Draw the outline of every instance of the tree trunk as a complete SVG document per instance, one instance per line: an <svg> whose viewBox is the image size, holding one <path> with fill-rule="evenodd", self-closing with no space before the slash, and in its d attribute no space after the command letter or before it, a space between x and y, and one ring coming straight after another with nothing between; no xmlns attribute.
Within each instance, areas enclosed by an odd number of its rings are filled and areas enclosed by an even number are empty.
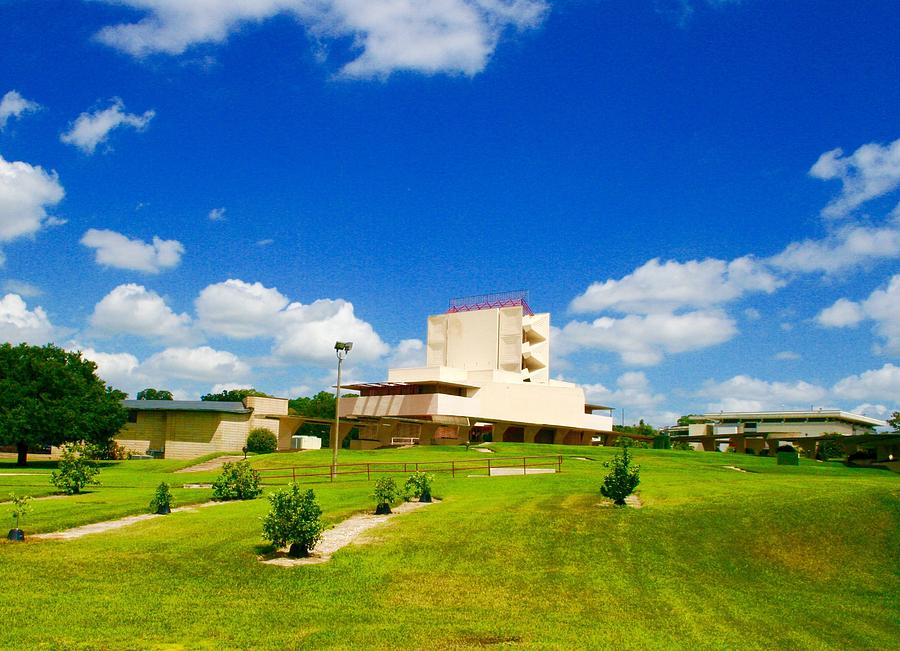
<svg viewBox="0 0 900 651"><path fill-rule="evenodd" d="M17 466L23 467L27 465L27 461L28 445L25 443L16 443L17 453Z"/></svg>

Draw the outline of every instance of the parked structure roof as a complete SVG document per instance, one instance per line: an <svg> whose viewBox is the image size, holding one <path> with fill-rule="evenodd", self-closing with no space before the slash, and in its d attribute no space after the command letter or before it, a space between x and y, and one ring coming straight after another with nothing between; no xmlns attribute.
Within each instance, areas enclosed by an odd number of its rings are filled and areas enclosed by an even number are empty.
<svg viewBox="0 0 900 651"><path fill-rule="evenodd" d="M240 402L169 400L123 400L122 405L127 409L166 411L193 411L242 414L251 413L253 409L248 409Z"/></svg>

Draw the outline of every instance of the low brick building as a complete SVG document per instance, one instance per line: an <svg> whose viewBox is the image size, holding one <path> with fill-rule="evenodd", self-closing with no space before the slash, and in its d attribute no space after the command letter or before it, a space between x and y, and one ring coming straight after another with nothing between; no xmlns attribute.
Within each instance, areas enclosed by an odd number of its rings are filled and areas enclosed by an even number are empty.
<svg viewBox="0 0 900 651"><path fill-rule="evenodd" d="M129 412L128 422L115 437L119 444L135 452L142 453L148 451L156 456L178 459L187 459L215 452L238 451L246 444L248 433L254 428L266 428L277 435L279 449L291 449L291 438L305 419L289 414L287 398L246 397L243 402L192 401L170 400L124 400L123 405Z"/></svg>

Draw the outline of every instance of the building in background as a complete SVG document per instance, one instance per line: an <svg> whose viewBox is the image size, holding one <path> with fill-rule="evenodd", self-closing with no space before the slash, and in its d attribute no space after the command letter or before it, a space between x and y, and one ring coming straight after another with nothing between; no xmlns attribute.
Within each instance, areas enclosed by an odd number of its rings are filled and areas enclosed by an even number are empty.
<svg viewBox="0 0 900 651"><path fill-rule="evenodd" d="M355 426L360 438L350 444L354 447L367 448L406 443L431 444L459 444L474 440L575 444L590 444L595 436L612 434L611 407L586 404L583 390L576 384L550 379L550 314L531 312L525 291L454 299L446 313L428 317L426 367L389 369L387 381L347 385L360 396L343 398L338 402L343 437Z"/></svg>
<svg viewBox="0 0 900 651"><path fill-rule="evenodd" d="M215 452L240 451L246 444L248 434L253 429L265 427L277 435L279 449L291 449L292 437L306 418L289 415L288 399L252 396L237 402L163 400L124 400L123 405L128 411L128 422L115 438L123 447L141 454L148 453L158 457L187 459Z"/></svg>

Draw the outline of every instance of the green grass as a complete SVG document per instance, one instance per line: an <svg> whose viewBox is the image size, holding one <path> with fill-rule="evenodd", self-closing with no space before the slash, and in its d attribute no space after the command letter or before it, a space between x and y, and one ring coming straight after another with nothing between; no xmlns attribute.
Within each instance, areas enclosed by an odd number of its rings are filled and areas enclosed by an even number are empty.
<svg viewBox="0 0 900 651"><path fill-rule="evenodd" d="M531 649L674 648L707 649L833 648L880 649L893 648L900 637L897 560L900 556L899 478L889 472L802 460L799 467L775 466L775 460L734 454L637 450L634 455L642 467L641 510L602 507L598 486L614 449L495 444L499 456L556 453L567 455L561 475L466 479L438 474L434 492L443 502L397 518L374 533L375 543L344 548L325 565L284 568L260 565L255 557L264 550L260 522L268 507L263 499L159 518L112 532L69 541L36 541L0 544L4 625L0 630L1 648L166 649L460 649L492 647ZM144 506L161 478L201 482L194 474L169 475L170 462L146 461L107 468L93 496L106 500L107 514L126 507L137 488L116 488L119 481L140 481ZM369 507L372 485L363 481L314 485L329 523ZM430 448L365 452L341 451L341 461L431 461L492 456L459 448ZM267 467L330 462L329 451L253 457L254 466ZM26 526L59 522L62 515L42 516L44 508L87 503L83 497L40 501ZM730 471L725 465L739 466L753 472Z"/></svg>

